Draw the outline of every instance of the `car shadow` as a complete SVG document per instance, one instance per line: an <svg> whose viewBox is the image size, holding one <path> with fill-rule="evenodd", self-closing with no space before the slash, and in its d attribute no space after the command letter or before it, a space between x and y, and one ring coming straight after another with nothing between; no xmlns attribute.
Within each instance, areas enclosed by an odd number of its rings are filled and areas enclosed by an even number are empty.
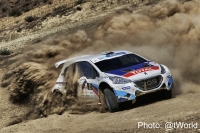
<svg viewBox="0 0 200 133"><path fill-rule="evenodd" d="M140 96L139 95L136 99L136 101L133 105L132 102L133 101L129 101L125 102L119 104L120 110L121 111L127 110L139 107L144 106L151 104L152 104L159 101L165 100L167 100L163 98L162 91L157 91L159 92L156 92Z"/></svg>

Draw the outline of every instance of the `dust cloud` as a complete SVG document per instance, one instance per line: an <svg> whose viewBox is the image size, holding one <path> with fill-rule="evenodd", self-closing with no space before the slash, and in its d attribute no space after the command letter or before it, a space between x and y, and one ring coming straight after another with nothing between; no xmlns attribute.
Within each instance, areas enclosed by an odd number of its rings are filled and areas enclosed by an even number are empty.
<svg viewBox="0 0 200 133"><path fill-rule="evenodd" d="M76 94L75 79L69 78L73 84L68 84L66 89L72 91L68 95L64 97L57 95L51 93L51 90L58 76L60 69L55 69L54 65L57 61L65 59L69 57L78 56L84 54L92 54L112 50L129 50L160 63L169 67L175 80L175 94L189 93L193 93L200 90L200 73L199 69L200 63L200 16L200 2L197 0L187 1L167 0L161 2L154 6L149 6L137 13L133 13L133 6L116 12L111 15L93 31L95 33L86 32L81 30L69 35L64 35L53 38L50 38L45 41L27 48L22 56L18 57L17 62L11 67L9 69L8 73L4 75L2 82L2 86L7 87L10 93L10 98L12 102L20 104L30 104L37 116L43 117L55 113L60 114L69 109L81 111L83 109L86 113L85 105L79 102Z"/></svg>
<svg viewBox="0 0 200 133"><path fill-rule="evenodd" d="M143 10L139 13L133 13L131 8L118 12L111 18L102 25L98 27L97 31L94 36L96 40L105 42L105 50L122 49L129 50L139 54L149 59L156 61L165 65L169 67L174 77L176 89L175 94L178 94L191 92L195 92L200 90L200 73L199 69L200 63L200 37L199 39L200 31L199 16L200 10L199 8L200 2L196 0L183 2L172 0L168 0L160 3L152 7L150 6Z"/></svg>
<svg viewBox="0 0 200 133"><path fill-rule="evenodd" d="M88 47L91 41L88 39L87 34L83 31L78 31L72 35L60 36L53 39L51 38L43 42L38 44L34 44L30 47L25 49L24 54L19 56L12 59L15 63L11 65L8 69L9 70L4 76L2 80L1 86L8 89L10 93L10 102L17 104L22 104L26 105L30 107L30 111L25 117L19 119L29 119L29 117L33 118L33 119L47 116L50 114L61 114L71 106L75 104L77 100L75 78L71 78L65 79L72 84L67 84L66 88L67 92L68 92L66 96L62 96L61 94L53 93L51 91L53 87L61 69L55 69L55 62L65 59L70 55L75 52L81 50L83 46ZM74 77L72 73L68 73L67 77Z"/></svg>

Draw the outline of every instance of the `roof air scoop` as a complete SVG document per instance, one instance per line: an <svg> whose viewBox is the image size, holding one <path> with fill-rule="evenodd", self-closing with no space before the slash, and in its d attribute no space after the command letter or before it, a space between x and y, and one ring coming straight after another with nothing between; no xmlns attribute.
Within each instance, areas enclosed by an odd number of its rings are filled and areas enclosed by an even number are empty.
<svg viewBox="0 0 200 133"><path fill-rule="evenodd" d="M104 55L114 54L114 52L108 51L101 53Z"/></svg>

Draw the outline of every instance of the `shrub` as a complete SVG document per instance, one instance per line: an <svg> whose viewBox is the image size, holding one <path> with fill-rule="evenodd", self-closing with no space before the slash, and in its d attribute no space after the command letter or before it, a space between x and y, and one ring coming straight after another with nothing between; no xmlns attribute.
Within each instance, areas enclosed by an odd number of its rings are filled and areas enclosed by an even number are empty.
<svg viewBox="0 0 200 133"><path fill-rule="evenodd" d="M52 4L52 1L48 1L48 4Z"/></svg>
<svg viewBox="0 0 200 133"><path fill-rule="evenodd" d="M32 16L29 16L25 18L26 23L27 22L31 22L35 20L36 18Z"/></svg>
<svg viewBox="0 0 200 133"><path fill-rule="evenodd" d="M1 48L0 51L0 55L9 55L13 52L9 50L10 49L5 48Z"/></svg>
<svg viewBox="0 0 200 133"><path fill-rule="evenodd" d="M92 10L96 8L96 7L93 3L90 8Z"/></svg>
<svg viewBox="0 0 200 133"><path fill-rule="evenodd" d="M58 11L66 8L66 5L62 5L53 9L54 11Z"/></svg>
<svg viewBox="0 0 200 133"><path fill-rule="evenodd" d="M43 0L44 3L47 3L49 1L47 0Z"/></svg>
<svg viewBox="0 0 200 133"><path fill-rule="evenodd" d="M17 8L15 8L11 9L11 11L9 12L9 16L12 16L17 17L21 15L22 14L21 10Z"/></svg>
<svg viewBox="0 0 200 133"><path fill-rule="evenodd" d="M29 7L26 7L22 10L25 12L31 11L30 10L30 8Z"/></svg>
<svg viewBox="0 0 200 133"><path fill-rule="evenodd" d="M48 4L52 4L52 1L50 0L43 0L43 2Z"/></svg>
<svg viewBox="0 0 200 133"><path fill-rule="evenodd" d="M81 11L82 9L81 5L80 7L79 5L77 8L78 11Z"/></svg>
<svg viewBox="0 0 200 133"><path fill-rule="evenodd" d="M79 0L75 3L78 5L78 4L82 4L84 1L83 0Z"/></svg>
<svg viewBox="0 0 200 133"><path fill-rule="evenodd" d="M3 13L7 12L8 8L7 7L3 7L2 10Z"/></svg>

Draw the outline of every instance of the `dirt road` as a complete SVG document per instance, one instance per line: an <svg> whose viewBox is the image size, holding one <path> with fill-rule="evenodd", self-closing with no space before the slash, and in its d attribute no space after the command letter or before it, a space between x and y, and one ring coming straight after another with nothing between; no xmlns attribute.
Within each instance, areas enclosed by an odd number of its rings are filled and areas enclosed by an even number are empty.
<svg viewBox="0 0 200 133"><path fill-rule="evenodd" d="M155 95L139 98L137 105L132 107L128 104L126 104L127 107L122 107L120 112L112 113L106 113L92 112L82 115L69 114L68 111L62 115L52 115L46 118L44 118L22 123L8 127L5 127L0 130L0 132L5 133L13 132L18 133L27 132L50 133L56 132L85 133L92 133L97 132L95 133L109 132L107 133L114 132L124 133L137 132L168 132L165 128L165 122L180 122L191 123L191 122L200 124L200 107L199 109L200 103L198 102L200 99L200 93L190 93L192 94L181 95L174 98L170 100L159 101L158 97L155 100ZM157 129L145 128L142 126L138 129L138 122L145 122L149 124L158 123L160 124L160 128ZM199 124L197 129L174 129L170 131L174 132L200 132Z"/></svg>

